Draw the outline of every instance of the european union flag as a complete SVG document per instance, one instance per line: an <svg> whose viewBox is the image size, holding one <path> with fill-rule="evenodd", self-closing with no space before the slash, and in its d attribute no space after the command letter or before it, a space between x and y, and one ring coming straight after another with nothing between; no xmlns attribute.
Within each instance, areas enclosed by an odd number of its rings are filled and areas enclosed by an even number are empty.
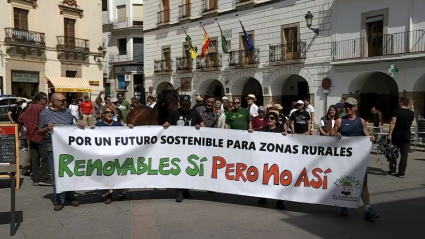
<svg viewBox="0 0 425 239"><path fill-rule="evenodd" d="M247 50L251 51L255 48L254 47L245 29L244 28L244 27L241 21L239 19L240 25L241 23L242 28L245 38L245 39L247 46Z"/></svg>

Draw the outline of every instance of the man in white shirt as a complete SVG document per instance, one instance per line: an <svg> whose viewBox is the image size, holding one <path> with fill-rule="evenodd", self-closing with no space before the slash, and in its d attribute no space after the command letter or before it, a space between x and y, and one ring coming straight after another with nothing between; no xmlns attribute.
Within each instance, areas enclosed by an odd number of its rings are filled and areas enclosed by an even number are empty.
<svg viewBox="0 0 425 239"><path fill-rule="evenodd" d="M224 109L224 105L227 101L228 103L228 97L224 96L223 95L222 100L221 110L223 113Z"/></svg>
<svg viewBox="0 0 425 239"><path fill-rule="evenodd" d="M250 94L246 97L248 104L248 109L250 113L250 116L253 118L259 115L258 112L258 106L254 103L256 100L256 96L252 94Z"/></svg>

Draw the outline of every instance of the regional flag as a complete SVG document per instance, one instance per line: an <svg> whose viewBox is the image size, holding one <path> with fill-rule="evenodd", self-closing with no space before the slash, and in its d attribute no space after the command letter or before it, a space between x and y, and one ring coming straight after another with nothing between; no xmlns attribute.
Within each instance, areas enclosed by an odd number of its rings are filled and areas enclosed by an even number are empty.
<svg viewBox="0 0 425 239"><path fill-rule="evenodd" d="M222 30L219 24L218 23L217 21L217 23L219 27L221 33L221 37L222 49L223 53L228 54L230 51L230 47L229 49L228 43L224 35L223 34Z"/></svg>
<svg viewBox="0 0 425 239"><path fill-rule="evenodd" d="M209 51L208 48L209 50L209 46L211 43L211 41L207 33L204 28L204 38L202 46L202 49L201 58L205 58Z"/></svg>
<svg viewBox="0 0 425 239"><path fill-rule="evenodd" d="M198 55L197 54L197 49L194 47L193 47L190 36L186 34L186 39L185 39L189 47L189 51L191 55L192 60L193 59L196 59Z"/></svg>
<svg viewBox="0 0 425 239"><path fill-rule="evenodd" d="M240 25L241 23L242 28L245 38L245 39L247 46L247 50L251 51L255 48L254 47L246 31L245 30L243 25L241 21L239 19Z"/></svg>

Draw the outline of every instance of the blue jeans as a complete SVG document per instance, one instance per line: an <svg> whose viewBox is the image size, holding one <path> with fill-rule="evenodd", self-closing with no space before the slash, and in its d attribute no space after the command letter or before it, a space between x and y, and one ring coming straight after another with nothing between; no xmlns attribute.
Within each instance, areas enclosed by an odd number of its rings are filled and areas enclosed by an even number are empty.
<svg viewBox="0 0 425 239"><path fill-rule="evenodd" d="M64 204L64 199L70 200L74 199L74 196L75 192L73 191L66 192L57 194L56 192L54 172L54 166L53 153L52 151L48 151L48 155L50 171L52 176L53 187L54 197L54 205L60 205ZM65 193L65 199L64 197L63 193L64 195Z"/></svg>

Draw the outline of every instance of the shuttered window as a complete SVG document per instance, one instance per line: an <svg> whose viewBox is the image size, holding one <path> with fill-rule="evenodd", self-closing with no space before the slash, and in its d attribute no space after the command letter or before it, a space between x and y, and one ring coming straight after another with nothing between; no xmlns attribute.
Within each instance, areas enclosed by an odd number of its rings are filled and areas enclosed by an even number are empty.
<svg viewBox="0 0 425 239"><path fill-rule="evenodd" d="M126 5L120 5L122 6L117 6L117 20L120 21L125 21L127 16L126 15Z"/></svg>
<svg viewBox="0 0 425 239"><path fill-rule="evenodd" d="M71 47L75 46L75 25L76 21L73 19L64 18L64 27L65 45L69 47Z"/></svg>
<svg viewBox="0 0 425 239"><path fill-rule="evenodd" d="M143 5L141 4L133 4L133 20L142 21L143 21L143 16L144 18L143 11Z"/></svg>
<svg viewBox="0 0 425 239"><path fill-rule="evenodd" d="M25 30L28 30L28 15L29 11L27 10L22 9L18 8L14 8L14 28Z"/></svg>

